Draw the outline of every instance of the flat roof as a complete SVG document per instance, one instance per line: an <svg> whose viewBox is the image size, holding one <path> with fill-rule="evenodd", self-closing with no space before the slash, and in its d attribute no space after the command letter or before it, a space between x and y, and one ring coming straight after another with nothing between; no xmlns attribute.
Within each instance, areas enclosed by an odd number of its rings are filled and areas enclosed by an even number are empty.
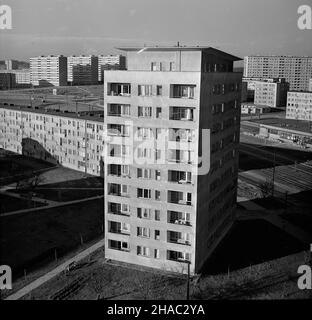
<svg viewBox="0 0 312 320"><path fill-rule="evenodd" d="M241 102L241 106L256 107L256 108L267 109L274 109L276 108L272 107L266 105L256 104L252 102Z"/></svg>
<svg viewBox="0 0 312 320"><path fill-rule="evenodd" d="M312 56L305 56L289 55L247 55L249 56L245 56L245 58L254 57L268 57L273 58L271 57L276 58L312 58Z"/></svg>
<svg viewBox="0 0 312 320"><path fill-rule="evenodd" d="M116 49L123 51L127 51L131 52L135 51L139 53L147 51L157 52L161 52L168 51L166 52L175 51L202 51L210 53L216 55L220 55L225 57L228 59L235 61L243 60L243 59L232 55L223 51L207 46L146 46L142 47L134 46L133 47L129 46L127 47L116 47Z"/></svg>
<svg viewBox="0 0 312 320"><path fill-rule="evenodd" d="M291 90L287 92L290 93L308 93L312 94L312 91L301 91Z"/></svg>
<svg viewBox="0 0 312 320"><path fill-rule="evenodd" d="M310 121L298 120L293 119L273 118L268 118L266 119L262 119L257 121L255 121L261 125L259 126L264 126L273 127L279 129L284 129L288 131L294 131L300 133L306 133L310 135L312 135L312 125Z"/></svg>
<svg viewBox="0 0 312 320"><path fill-rule="evenodd" d="M80 120L86 120L103 123L104 121L104 117L100 117L101 113L97 112L90 112L86 111L75 113L77 112L65 111L55 111L58 109L46 109L38 107L37 108L24 106L17 106L1 105L0 103L0 109L10 110L15 111L20 111L27 112L44 115L49 115L62 117L75 119Z"/></svg>

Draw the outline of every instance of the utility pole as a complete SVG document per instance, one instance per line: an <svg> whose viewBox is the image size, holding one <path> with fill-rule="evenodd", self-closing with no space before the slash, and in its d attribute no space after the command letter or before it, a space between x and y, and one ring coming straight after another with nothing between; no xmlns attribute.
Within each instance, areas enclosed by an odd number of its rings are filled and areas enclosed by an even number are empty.
<svg viewBox="0 0 312 320"><path fill-rule="evenodd" d="M188 270L187 277L187 293L186 300L191 300L189 299L190 291L190 261L187 261Z"/></svg>

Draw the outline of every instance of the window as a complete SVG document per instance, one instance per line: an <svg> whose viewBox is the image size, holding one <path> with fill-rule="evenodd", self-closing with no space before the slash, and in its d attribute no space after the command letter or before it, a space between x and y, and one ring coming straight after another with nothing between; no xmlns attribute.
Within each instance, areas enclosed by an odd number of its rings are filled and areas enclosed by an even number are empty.
<svg viewBox="0 0 312 320"><path fill-rule="evenodd" d="M144 158L151 159L151 149L143 148L145 149L138 148L137 151L137 157L140 158Z"/></svg>
<svg viewBox="0 0 312 320"><path fill-rule="evenodd" d="M150 229L145 227L137 227L137 236L142 237L144 237L149 238L150 236Z"/></svg>
<svg viewBox="0 0 312 320"><path fill-rule="evenodd" d="M175 71L175 63L174 62L170 62L170 71Z"/></svg>
<svg viewBox="0 0 312 320"><path fill-rule="evenodd" d="M152 62L151 65L151 71L157 71L157 67L156 62Z"/></svg>
<svg viewBox="0 0 312 320"><path fill-rule="evenodd" d="M161 159L161 150L160 149L156 149L155 152L155 160L157 160Z"/></svg>
<svg viewBox="0 0 312 320"><path fill-rule="evenodd" d="M128 193L128 185L121 185L121 195L127 195Z"/></svg>
<svg viewBox="0 0 312 320"><path fill-rule="evenodd" d="M150 254L150 249L146 247L141 246L137 246L137 255L146 256L148 257Z"/></svg>
<svg viewBox="0 0 312 320"><path fill-rule="evenodd" d="M130 224L128 223L122 223L121 227L121 231L128 232L130 232Z"/></svg>
<svg viewBox="0 0 312 320"><path fill-rule="evenodd" d="M161 119L162 117L162 108L161 107L157 107L156 110L156 118Z"/></svg>
<svg viewBox="0 0 312 320"><path fill-rule="evenodd" d="M150 219L151 217L151 209L143 208L137 208L137 217L141 219Z"/></svg>
<svg viewBox="0 0 312 320"><path fill-rule="evenodd" d="M138 109L138 117L140 117L151 118L152 116L152 107L145 107L139 106Z"/></svg>
<svg viewBox="0 0 312 320"><path fill-rule="evenodd" d="M160 191L156 190L155 191L155 200L159 200L158 201L161 199L161 195Z"/></svg>
<svg viewBox="0 0 312 320"><path fill-rule="evenodd" d="M155 170L155 179L159 181L161 177L161 174L160 170Z"/></svg>
<svg viewBox="0 0 312 320"><path fill-rule="evenodd" d="M152 96L152 85L139 85L138 88L138 95L141 96Z"/></svg>
<svg viewBox="0 0 312 320"><path fill-rule="evenodd" d="M155 240L160 240L160 230L155 230Z"/></svg>
<svg viewBox="0 0 312 320"><path fill-rule="evenodd" d="M138 127L137 132L137 137L140 138L144 139L148 139L153 137L153 130L150 128L148 128Z"/></svg>
<svg viewBox="0 0 312 320"><path fill-rule="evenodd" d="M137 171L137 178L151 179L151 169L146 169L138 168Z"/></svg>
<svg viewBox="0 0 312 320"><path fill-rule="evenodd" d="M139 198L143 198L150 199L151 197L151 190L149 189L144 189L138 188L137 191L137 197Z"/></svg>
<svg viewBox="0 0 312 320"><path fill-rule="evenodd" d="M156 221L160 221L160 210L155 210L155 219Z"/></svg>
<svg viewBox="0 0 312 320"><path fill-rule="evenodd" d="M194 97L195 85L173 85L173 98L184 98L193 99Z"/></svg>
<svg viewBox="0 0 312 320"><path fill-rule="evenodd" d="M159 259L160 258L160 254L159 249L154 249L154 257L155 259Z"/></svg>
<svg viewBox="0 0 312 320"><path fill-rule="evenodd" d="M157 96L162 96L162 86L161 85L157 85L156 90Z"/></svg>

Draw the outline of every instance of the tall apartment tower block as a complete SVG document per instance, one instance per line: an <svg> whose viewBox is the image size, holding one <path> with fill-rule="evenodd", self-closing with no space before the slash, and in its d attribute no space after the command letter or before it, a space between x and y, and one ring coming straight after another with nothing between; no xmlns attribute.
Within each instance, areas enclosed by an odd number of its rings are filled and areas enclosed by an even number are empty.
<svg viewBox="0 0 312 320"><path fill-rule="evenodd" d="M279 79L272 78L274 79L267 79L260 81L255 82L255 94L254 103L256 104L265 105L273 108L278 107L286 107L287 101L287 93L289 89L289 85L284 78Z"/></svg>
<svg viewBox="0 0 312 320"><path fill-rule="evenodd" d="M5 60L5 62L6 70L14 70L18 69L18 61L16 60L9 59Z"/></svg>
<svg viewBox="0 0 312 320"><path fill-rule="evenodd" d="M312 57L288 56L246 56L244 59L244 77L253 78L259 78L263 79L274 78L285 78L290 85L290 90L303 91L308 90L309 79L312 78Z"/></svg>
<svg viewBox="0 0 312 320"><path fill-rule="evenodd" d="M127 53L127 71L104 71L104 132L105 146L104 150L105 198L105 258L177 272L186 272L189 263L191 273L199 272L207 259L233 224L236 202L238 163L238 152L240 121L241 73L233 73L233 62L241 59L209 47L177 47L119 48Z"/></svg>
<svg viewBox="0 0 312 320"><path fill-rule="evenodd" d="M78 85L90 85L98 83L98 57L91 55L88 56L82 55L78 56L67 56L67 80L69 84Z"/></svg>
<svg viewBox="0 0 312 320"><path fill-rule="evenodd" d="M30 58L30 81L33 86L67 86L67 58L61 55L55 56L51 55L49 56L42 56Z"/></svg>
<svg viewBox="0 0 312 320"><path fill-rule="evenodd" d="M125 70L126 68L126 57L122 55L99 55L98 58L99 63L98 66L98 81L102 83L103 83L104 79L104 70Z"/></svg>

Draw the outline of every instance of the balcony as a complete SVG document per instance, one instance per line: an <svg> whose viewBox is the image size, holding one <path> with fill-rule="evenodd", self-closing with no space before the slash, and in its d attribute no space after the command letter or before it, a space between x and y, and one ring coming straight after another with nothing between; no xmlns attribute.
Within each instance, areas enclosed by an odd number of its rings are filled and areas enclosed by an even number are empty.
<svg viewBox="0 0 312 320"><path fill-rule="evenodd" d="M108 205L108 212L109 214L113 214L125 216L130 216L130 212L129 205L125 204L109 202Z"/></svg>
<svg viewBox="0 0 312 320"><path fill-rule="evenodd" d="M191 172L177 171L173 170L169 170L168 173L168 182L176 183L181 184L192 184L192 174Z"/></svg>
<svg viewBox="0 0 312 320"><path fill-rule="evenodd" d="M124 197L129 197L128 190L128 186L124 185L117 184L113 183L109 183L108 186L108 195Z"/></svg>
<svg viewBox="0 0 312 320"><path fill-rule="evenodd" d="M194 110L193 108L183 107L170 107L169 112L169 120L184 121L193 121L194 119Z"/></svg>
<svg viewBox="0 0 312 320"><path fill-rule="evenodd" d="M179 98L190 99L194 99L195 87L197 86L193 85L186 85L174 84L170 86L170 97L173 98Z"/></svg>
<svg viewBox="0 0 312 320"><path fill-rule="evenodd" d="M168 223L182 225L187 226L191 226L190 218L190 214L188 213L172 211L168 211Z"/></svg>
<svg viewBox="0 0 312 320"><path fill-rule="evenodd" d="M174 250L167 250L167 260L190 263L191 259L191 258L189 253L173 251Z"/></svg>
<svg viewBox="0 0 312 320"><path fill-rule="evenodd" d="M130 105L112 104L108 104L108 116L125 117L129 117L130 115Z"/></svg>
<svg viewBox="0 0 312 320"><path fill-rule="evenodd" d="M177 150L168 150L168 162L179 163L188 164L192 164L194 160L194 153L193 151Z"/></svg>
<svg viewBox="0 0 312 320"><path fill-rule="evenodd" d="M129 174L129 166L125 165L113 164L109 164L108 167L108 174L109 176L124 177L130 177Z"/></svg>
<svg viewBox="0 0 312 320"><path fill-rule="evenodd" d="M116 124L108 124L107 127L108 132L108 136L114 136L129 137L129 126L122 125Z"/></svg>
<svg viewBox="0 0 312 320"><path fill-rule="evenodd" d="M126 223L116 222L112 221L108 221L108 232L118 234L126 235L130 235L130 224Z"/></svg>
<svg viewBox="0 0 312 320"><path fill-rule="evenodd" d="M130 83L109 83L107 84L108 86L107 91L109 96L124 96L129 97L131 94L131 87Z"/></svg>
<svg viewBox="0 0 312 320"><path fill-rule="evenodd" d="M167 231L167 242L172 243L183 245L191 246L190 240L190 235L187 233L178 232L172 231Z"/></svg>
<svg viewBox="0 0 312 320"><path fill-rule="evenodd" d="M186 129L182 129L178 128L177 129L173 128L170 128L169 131L169 141L180 142L185 143L192 142L193 140L193 130Z"/></svg>
<svg viewBox="0 0 312 320"><path fill-rule="evenodd" d="M168 193L168 203L177 204L181 205L192 206L192 194L190 193L185 193L178 191L173 191L169 190Z"/></svg>
<svg viewBox="0 0 312 320"><path fill-rule="evenodd" d="M128 252L130 251L130 247L128 242L126 242L111 240L109 238L108 243L108 248L110 249L122 251Z"/></svg>

